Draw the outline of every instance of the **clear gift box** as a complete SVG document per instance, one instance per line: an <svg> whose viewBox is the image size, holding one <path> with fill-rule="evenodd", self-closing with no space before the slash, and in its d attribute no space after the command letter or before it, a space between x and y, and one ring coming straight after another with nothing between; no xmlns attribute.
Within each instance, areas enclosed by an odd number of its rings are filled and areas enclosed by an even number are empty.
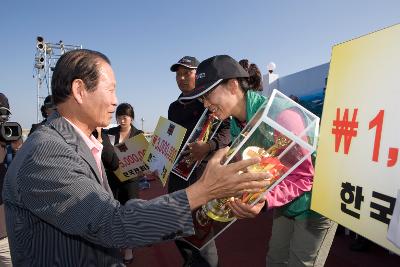
<svg viewBox="0 0 400 267"><path fill-rule="evenodd" d="M240 134L233 142L226 156L225 165L237 161L254 157L262 158L260 163L248 167L246 172L267 172L269 185L258 193L245 193L239 197L243 202L253 205L276 186L311 155L316 149L319 130L319 118L285 95L275 89L268 101L264 102L252 118L243 129ZM223 232L236 220L228 204L231 198L212 200L193 213L196 235L184 239L200 250Z"/></svg>

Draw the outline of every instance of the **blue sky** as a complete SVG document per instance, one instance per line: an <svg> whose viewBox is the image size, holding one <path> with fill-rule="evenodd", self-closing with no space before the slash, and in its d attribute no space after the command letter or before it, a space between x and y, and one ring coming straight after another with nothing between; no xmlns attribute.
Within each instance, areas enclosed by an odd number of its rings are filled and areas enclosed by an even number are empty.
<svg viewBox="0 0 400 267"><path fill-rule="evenodd" d="M247 58L256 63L265 74L268 62L273 61L277 64L276 72L282 76L315 66L329 61L332 46L336 44L400 22L400 1L396 0L379 1L363 0L356 1L346 0L325 1L309 0L298 1L281 0L277 1L261 0L252 1L222 0L184 1L95 1L73 0L60 2L43 0L39 1L2 0L0 7L0 91L8 96L13 114L11 120L20 122L23 128L29 128L36 120L36 80L32 77L36 35L44 36L45 41L55 43L62 39L65 44L82 45L86 48L100 51L110 57L117 81L117 95L120 102L129 102L134 106L136 114L136 125L140 127L140 120L143 116L145 130L153 131L159 116L167 116L168 105L178 97L179 91L176 85L174 73L169 71L169 67L184 55L195 55L200 61L218 54L228 54L237 59Z"/></svg>

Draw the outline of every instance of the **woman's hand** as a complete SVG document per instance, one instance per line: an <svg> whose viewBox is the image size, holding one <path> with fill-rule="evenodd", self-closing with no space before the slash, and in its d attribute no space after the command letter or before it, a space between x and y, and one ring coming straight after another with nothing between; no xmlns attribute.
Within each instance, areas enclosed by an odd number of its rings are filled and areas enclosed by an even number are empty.
<svg viewBox="0 0 400 267"><path fill-rule="evenodd" d="M240 199L236 198L232 198L232 199L229 203L229 205L232 210L234 214L238 219L249 218L253 218L257 216L260 212L263 207L264 207L266 199L264 195L259 201L259 202L252 206L241 201Z"/></svg>
<svg viewBox="0 0 400 267"><path fill-rule="evenodd" d="M209 154L210 150L210 146L208 143L204 142L196 142L188 144L190 153L189 154L190 160L193 162L199 161L203 159Z"/></svg>

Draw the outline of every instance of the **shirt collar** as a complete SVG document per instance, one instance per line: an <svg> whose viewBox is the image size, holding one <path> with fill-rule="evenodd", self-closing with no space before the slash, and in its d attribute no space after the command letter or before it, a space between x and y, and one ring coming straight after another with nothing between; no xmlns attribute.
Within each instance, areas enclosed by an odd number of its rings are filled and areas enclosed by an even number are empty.
<svg viewBox="0 0 400 267"><path fill-rule="evenodd" d="M90 137L86 136L86 135L81 129L69 120L68 119L64 117L65 120L72 125L77 132L82 138L91 151L94 149L101 152L103 148L103 146L91 133Z"/></svg>

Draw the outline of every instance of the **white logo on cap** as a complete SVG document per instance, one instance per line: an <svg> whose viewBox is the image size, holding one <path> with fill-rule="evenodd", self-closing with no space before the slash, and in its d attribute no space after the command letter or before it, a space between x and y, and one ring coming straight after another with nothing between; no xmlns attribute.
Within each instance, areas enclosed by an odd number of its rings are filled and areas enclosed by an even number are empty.
<svg viewBox="0 0 400 267"><path fill-rule="evenodd" d="M205 77L205 73L200 73L196 75L196 79L206 78Z"/></svg>

